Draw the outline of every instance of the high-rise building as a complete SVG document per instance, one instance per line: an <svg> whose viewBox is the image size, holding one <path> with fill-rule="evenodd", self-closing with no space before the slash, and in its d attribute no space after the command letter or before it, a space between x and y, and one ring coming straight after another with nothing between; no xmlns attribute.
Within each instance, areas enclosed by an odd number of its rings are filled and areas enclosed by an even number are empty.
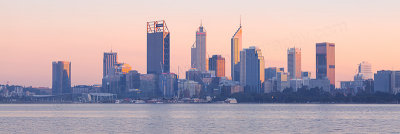
<svg viewBox="0 0 400 134"><path fill-rule="evenodd" d="M240 59L240 52L242 49L242 29L241 24L231 39L231 76L232 80L236 81L240 81L240 63L239 65Z"/></svg>
<svg viewBox="0 0 400 134"><path fill-rule="evenodd" d="M118 63L117 58L118 60L117 55L117 53L115 52L110 51L112 52L104 52L103 63L103 77L105 77L110 71L114 66L114 65Z"/></svg>
<svg viewBox="0 0 400 134"><path fill-rule="evenodd" d="M380 70L382 71L378 71L375 75L374 73L374 91L377 92L382 92L395 94L400 93L400 71L384 70Z"/></svg>
<svg viewBox="0 0 400 134"><path fill-rule="evenodd" d="M159 76L159 91L162 97L167 98L171 98L176 96L178 91L178 86L177 75L173 73L164 73Z"/></svg>
<svg viewBox="0 0 400 134"><path fill-rule="evenodd" d="M244 85L245 92L256 93L263 93L262 88L262 84L264 81L265 77L264 68L265 70L264 58L261 53L261 49L257 48L258 47L251 46L251 47L244 49L240 52L240 83L243 87Z"/></svg>
<svg viewBox="0 0 400 134"><path fill-rule="evenodd" d="M203 26L201 24L200 26L196 32L196 41L193 45L191 49L191 67L194 68L198 69L198 70L203 72L207 71L207 67L206 48L206 32Z"/></svg>
<svg viewBox="0 0 400 134"><path fill-rule="evenodd" d="M126 74L126 88L129 90L127 91L132 90L136 90L140 88L140 75L141 75L138 71L134 70L130 70L132 71L128 71L130 72Z"/></svg>
<svg viewBox="0 0 400 134"><path fill-rule="evenodd" d="M361 78L362 80L373 79L373 76L371 64L365 61L363 61L359 64L358 69L358 75L357 73L355 77Z"/></svg>
<svg viewBox="0 0 400 134"><path fill-rule="evenodd" d="M297 48L291 48L286 52L288 53L287 58L288 61L287 62L289 77L291 79L297 79L301 78L301 49Z"/></svg>
<svg viewBox="0 0 400 134"><path fill-rule="evenodd" d="M71 86L71 62L65 61L56 61L52 62L52 94L55 95L60 95L68 93L72 93Z"/></svg>
<svg viewBox="0 0 400 134"><path fill-rule="evenodd" d="M220 55L214 55L210 58L209 59L209 70L211 71L215 71L216 78L217 77L225 77L225 58Z"/></svg>
<svg viewBox="0 0 400 134"><path fill-rule="evenodd" d="M275 77L276 77L277 72L277 68L275 67L268 67L270 68L265 68L265 80L271 80Z"/></svg>
<svg viewBox="0 0 400 134"><path fill-rule="evenodd" d="M329 79L330 83L333 88L335 87L335 44L333 43L324 42L322 43L316 43L316 78L319 79Z"/></svg>
<svg viewBox="0 0 400 134"><path fill-rule="evenodd" d="M150 74L154 74L169 73L170 71L170 33L164 20L160 20L162 21L157 21L147 22L147 73Z"/></svg>

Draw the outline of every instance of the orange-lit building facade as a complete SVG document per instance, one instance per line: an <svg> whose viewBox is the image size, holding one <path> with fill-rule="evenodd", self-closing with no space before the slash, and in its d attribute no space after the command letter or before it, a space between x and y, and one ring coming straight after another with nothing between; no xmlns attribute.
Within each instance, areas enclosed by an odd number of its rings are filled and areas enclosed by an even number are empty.
<svg viewBox="0 0 400 134"><path fill-rule="evenodd" d="M329 79L331 86L335 87L335 44L333 43L324 42L322 43L317 43L316 46L316 78L319 79L325 79L325 78Z"/></svg>
<svg viewBox="0 0 400 134"><path fill-rule="evenodd" d="M297 48L291 48L289 49L288 50L287 61L289 76L290 79L300 79L301 77L301 49Z"/></svg>
<svg viewBox="0 0 400 134"><path fill-rule="evenodd" d="M231 39L231 76L232 80L236 81L240 81L240 64L239 66L240 58L240 51L242 51L242 29L241 24L240 26L235 33Z"/></svg>
<svg viewBox="0 0 400 134"><path fill-rule="evenodd" d="M225 77L225 58L220 55L214 55L210 58L209 59L209 70L211 71L215 71L216 78L217 77Z"/></svg>

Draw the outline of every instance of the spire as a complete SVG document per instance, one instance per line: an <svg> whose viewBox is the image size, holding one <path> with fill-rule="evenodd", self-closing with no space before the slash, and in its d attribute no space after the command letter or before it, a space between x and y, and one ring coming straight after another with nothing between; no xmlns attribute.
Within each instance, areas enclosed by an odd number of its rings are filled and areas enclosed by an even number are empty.
<svg viewBox="0 0 400 134"><path fill-rule="evenodd" d="M202 27L202 19L201 22L200 26Z"/></svg>

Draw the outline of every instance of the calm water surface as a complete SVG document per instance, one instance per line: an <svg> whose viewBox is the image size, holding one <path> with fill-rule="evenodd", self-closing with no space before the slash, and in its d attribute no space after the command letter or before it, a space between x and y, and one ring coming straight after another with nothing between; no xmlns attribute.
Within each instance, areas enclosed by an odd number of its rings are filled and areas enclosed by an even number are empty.
<svg viewBox="0 0 400 134"><path fill-rule="evenodd" d="M393 105L379 104L375 105L365 104L0 104L0 133L157 133L242 133L400 133L400 105Z"/></svg>

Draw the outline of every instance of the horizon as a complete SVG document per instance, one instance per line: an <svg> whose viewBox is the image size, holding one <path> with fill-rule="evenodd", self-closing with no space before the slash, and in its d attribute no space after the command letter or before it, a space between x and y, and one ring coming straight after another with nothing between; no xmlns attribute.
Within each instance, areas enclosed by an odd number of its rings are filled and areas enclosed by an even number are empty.
<svg viewBox="0 0 400 134"><path fill-rule="evenodd" d="M51 65L53 61L71 61L71 71L72 85L92 85L101 83L103 68L102 64L103 53L111 50L118 53L118 62L127 63L142 74L146 73L146 22L157 20L165 20L171 35L171 72L178 73L178 65L180 69L179 75L184 76L184 71L190 70L190 48L194 41L197 28L202 24L207 31L207 56L222 55L225 59L225 76L230 77L230 39L240 24L243 28L243 47L256 46L261 49L265 60L265 67L284 67L287 71L287 49L292 47L301 48L302 52L302 71L309 71L315 79L315 43L326 42L335 43L336 59L336 86L340 85L339 81L351 81L356 73L357 65L363 61L371 62L373 74L378 70L400 70L400 62L396 62L396 53L399 48L400 39L395 32L400 31L400 10L397 6L400 1L357 1L351 2L343 0L332 2L314 0L310 1L294 1L289 5L282 1L252 1L247 3L239 1L204 1L198 2L178 1L159 1L160 5L155 5L154 10L149 10L145 6L155 2L141 1L137 2L129 1L120 2L112 1L58 1L42 0L46 2L21 1L0 1L0 15L4 18L0 26L0 49L4 51L0 53L0 77L0 84L5 84L9 81L11 85L18 85L40 87L51 87ZM227 2L231 3L230 7L222 7ZM147 14L140 13L145 10Z"/></svg>

